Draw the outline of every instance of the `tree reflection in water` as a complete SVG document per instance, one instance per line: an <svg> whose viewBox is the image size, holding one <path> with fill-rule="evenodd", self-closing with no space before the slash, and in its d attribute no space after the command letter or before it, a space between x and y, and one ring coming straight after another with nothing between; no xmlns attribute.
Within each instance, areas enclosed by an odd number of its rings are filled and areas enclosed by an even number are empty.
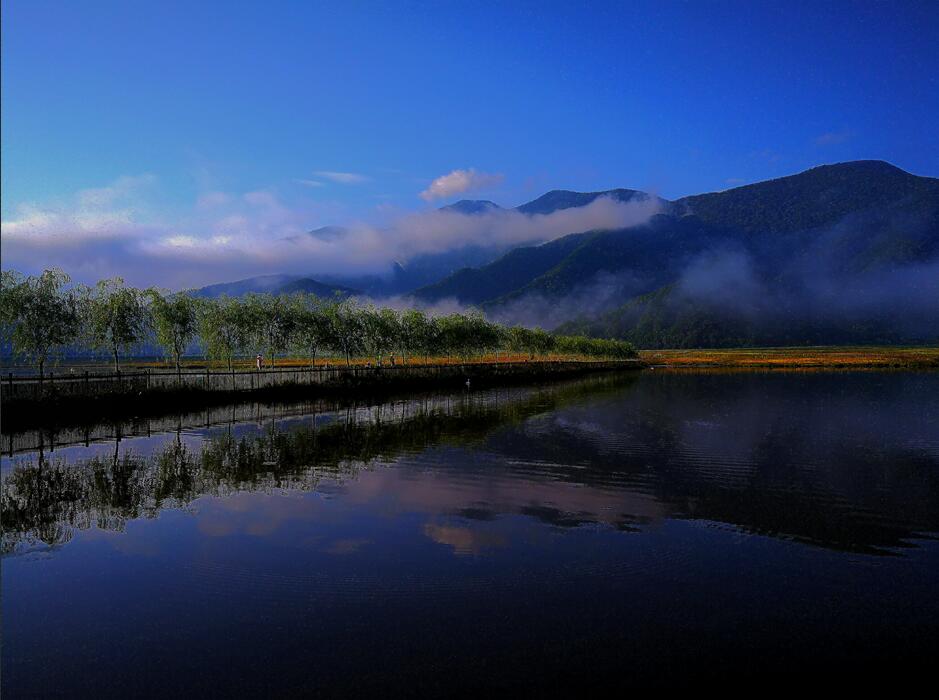
<svg viewBox="0 0 939 700"><path fill-rule="evenodd" d="M434 396L367 407L358 406L282 421L260 418L257 427L236 422L195 442L182 429L155 454L114 453L70 463L43 455L14 467L4 478L2 501L3 553L68 542L75 530L94 527L121 531L129 520L154 517L164 508L184 508L201 496L225 496L236 492L286 489L310 492L359 478L361 471L404 462L434 449L460 448L466 457L440 460L434 468L461 486L457 493L465 502L415 504L421 493L413 481L387 482L386 488L414 489L405 499L430 515L475 520L518 514L551 528L574 528L597 523L626 532L638 532L654 519L675 518L726 523L740 530L849 551L892 555L939 530L939 445L929 416L938 412L930 388L939 396L939 375L688 375L604 376L546 387ZM453 538L444 522L433 532Z"/></svg>

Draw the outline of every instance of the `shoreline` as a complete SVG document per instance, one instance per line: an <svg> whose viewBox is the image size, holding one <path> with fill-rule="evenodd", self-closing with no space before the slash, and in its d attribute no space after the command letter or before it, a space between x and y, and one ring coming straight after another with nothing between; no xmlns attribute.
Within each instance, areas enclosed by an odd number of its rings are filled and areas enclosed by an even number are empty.
<svg viewBox="0 0 939 700"><path fill-rule="evenodd" d="M473 389L552 381L594 373L631 371L719 371L802 372L806 371L923 370L939 369L939 346L886 347L882 346L856 347L832 346L818 347L641 350L635 360L591 361L565 359L408 365L369 367L364 365L319 367L283 366L275 369L228 371L190 365L180 373L135 363L139 369L119 374L51 375L40 385L36 377L15 377L6 372L0 384L4 433L61 425L78 425L104 420L117 420L128 416L157 417L185 405L194 410L209 409L246 400L265 402L318 400L380 400L413 392L464 390L468 378Z"/></svg>
<svg viewBox="0 0 939 700"><path fill-rule="evenodd" d="M5 378L0 386L3 414L3 434L47 426L72 425L128 417L160 416L185 404L191 411L249 400L263 402L319 400L376 400L419 391L471 390L566 379L591 374L639 371L643 365L635 360L615 361L546 361L453 365L416 365L378 368L357 366L325 369L281 369L241 372L128 373L119 375L74 376L40 383L37 379Z"/></svg>

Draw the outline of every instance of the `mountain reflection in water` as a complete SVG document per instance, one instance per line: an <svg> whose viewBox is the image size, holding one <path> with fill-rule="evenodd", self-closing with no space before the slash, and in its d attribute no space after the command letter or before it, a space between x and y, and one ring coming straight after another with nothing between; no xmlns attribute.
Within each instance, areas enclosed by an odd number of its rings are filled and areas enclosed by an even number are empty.
<svg viewBox="0 0 939 700"><path fill-rule="evenodd" d="M402 648L442 671L417 690L446 690L449 675L482 688L522 684L526 664L555 663L552 674L570 683L574 657L608 681L620 653L649 653L641 672L620 684L681 679L659 674L659 665L695 658L688 675L718 672L677 639L688 630L707 631L717 649L729 649L743 633L756 650L769 651L780 664L798 651L795 640L811 630L820 649L850 628L842 653L876 658L875 640L857 632L860 619L885 642L892 629L915 641L935 642L939 605L923 593L939 583L935 535L939 530L939 373L657 373L601 377L541 387L434 396L306 413L304 407L251 407L258 419L199 428L180 418L178 431L12 454L2 461L4 687L10 691L49 691L61 673L36 678L37 659L86 635L89 620L72 610L51 631L40 594L83 605L82 596L55 575L55 567L111 594L115 613L143 605L118 584L136 581L141 595L155 585L162 593L147 604L157 616L199 604L200 632L175 640L185 658L195 637L231 634L219 605L241 604L239 634L262 634L261 644L282 649L288 629L317 610L335 643L361 647L374 668L354 681L343 675L347 660L317 671L329 690L355 691L390 682L374 640L409 619L427 634L470 623L438 604L474 607L484 591L499 595L505 621L513 620L512 648L461 649L467 657L455 661L414 630L400 632ZM534 625L528 612L577 590L586 597L554 621L568 626L522 634L514 625ZM110 626L135 638L128 653L157 658L153 645L175 635L158 625L142 640L115 620ZM480 681L479 666L506 660L516 652L531 660L514 670L495 670L495 686ZM367 625L346 606L380 598L386 605ZM310 689L311 678L293 666L282 675L283 690ZM242 682L266 689L263 671L244 661ZM114 678L114 693L142 691L130 671ZM621 609L623 594L650 605L646 612ZM284 606L257 617L260 598ZM89 679L104 671L99 662L83 660ZM740 607L711 607L731 591ZM616 622L648 625L654 610L654 627L607 628ZM412 679L420 670L397 666L400 679ZM783 619L775 637L762 624ZM796 628L790 615L795 609L805 616ZM852 589L859 576L870 590ZM212 588L228 603L204 595ZM747 626L759 618L761 633Z"/></svg>

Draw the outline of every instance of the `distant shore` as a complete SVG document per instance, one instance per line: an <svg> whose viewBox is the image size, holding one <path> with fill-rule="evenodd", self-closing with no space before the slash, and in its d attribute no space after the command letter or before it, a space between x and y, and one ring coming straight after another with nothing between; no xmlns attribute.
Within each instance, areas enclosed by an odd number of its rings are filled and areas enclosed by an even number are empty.
<svg viewBox="0 0 939 700"><path fill-rule="evenodd" d="M683 368L835 369L890 369L939 368L939 346L919 346L899 347L877 346L863 347L831 346L827 347L788 347L766 348L645 350L639 352L639 360L646 366L674 369Z"/></svg>

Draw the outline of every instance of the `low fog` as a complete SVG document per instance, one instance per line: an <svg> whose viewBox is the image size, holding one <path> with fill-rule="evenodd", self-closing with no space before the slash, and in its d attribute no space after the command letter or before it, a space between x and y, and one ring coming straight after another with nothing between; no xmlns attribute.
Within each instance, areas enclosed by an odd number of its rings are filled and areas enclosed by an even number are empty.
<svg viewBox="0 0 939 700"><path fill-rule="evenodd" d="M192 222L173 226L144 222L136 194L142 183L135 181L80 194L75 203L55 209L22 208L18 218L2 223L3 266L31 273L57 265L85 283L116 275L137 286L157 285L169 289L189 288L266 274L328 275L332 277L389 273L393 262L405 262L418 255L446 252L467 246L503 248L523 243L540 243L578 231L621 228L647 221L660 206L655 198L627 202L601 197L586 206L561 210L545 215L526 215L510 209L493 209L476 215L436 209L394 216L383 225L330 221L329 236L311 234L317 213L286 206L270 193L256 191L234 201L222 195L201 198Z"/></svg>
<svg viewBox="0 0 939 700"><path fill-rule="evenodd" d="M902 215L899 221L884 221L879 212L865 216L854 215L832 227L784 235L743 237L733 234L681 242L658 253L660 269L650 275L646 261L632 269L597 272L560 298L532 292L485 308L488 317L498 321L552 329L567 321L595 318L649 292L663 291L652 307L640 304L623 316L628 326L636 323L643 314L653 312L664 324L681 322L695 314L705 314L728 330L743 329L758 338L793 330L794 335L819 332L824 334L913 341L939 338L939 247L930 221ZM444 300L430 308L451 311L463 308L453 300ZM650 227L640 227L643 235L649 235Z"/></svg>

